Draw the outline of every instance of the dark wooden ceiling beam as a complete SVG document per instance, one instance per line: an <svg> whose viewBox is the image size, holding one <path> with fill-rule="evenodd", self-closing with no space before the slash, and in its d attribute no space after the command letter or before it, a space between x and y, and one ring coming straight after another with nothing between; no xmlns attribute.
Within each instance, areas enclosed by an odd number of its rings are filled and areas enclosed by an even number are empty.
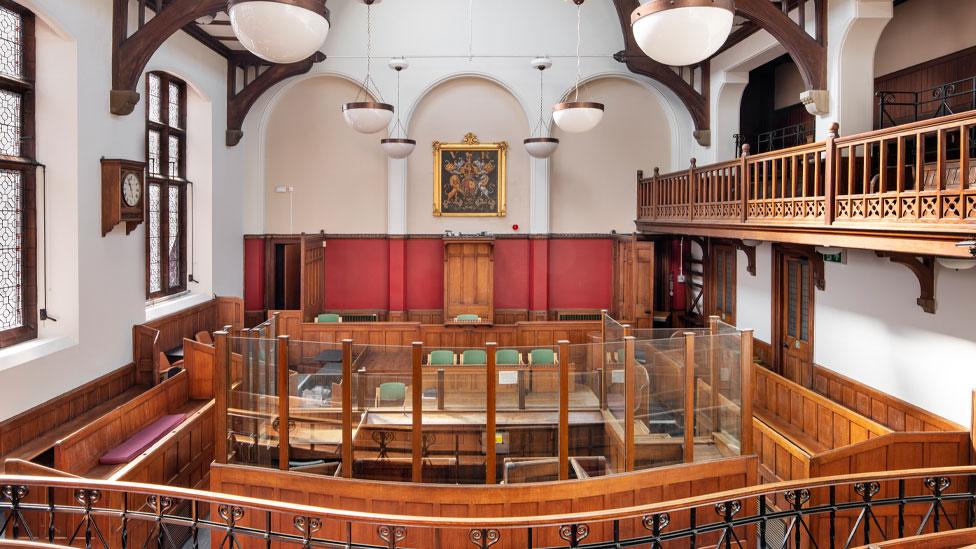
<svg viewBox="0 0 976 549"><path fill-rule="evenodd" d="M735 5L736 13L748 19L771 34L787 51L797 66L808 90L826 90L826 48L823 43L826 29L825 10L822 0L815 0L817 33L821 40L809 35L802 27L791 19L788 14L768 0L736 0Z"/></svg>
<svg viewBox="0 0 976 549"><path fill-rule="evenodd" d="M227 128L225 140L228 147L236 146L243 137L243 123L249 111L256 101L268 90L275 85L288 78L309 72L315 63L325 60L326 56L320 52L302 61L289 64L276 64L270 66L250 81L245 80L244 85L237 91L238 70L246 71L250 68L258 68L252 64L238 64L231 61L228 65L228 85Z"/></svg>

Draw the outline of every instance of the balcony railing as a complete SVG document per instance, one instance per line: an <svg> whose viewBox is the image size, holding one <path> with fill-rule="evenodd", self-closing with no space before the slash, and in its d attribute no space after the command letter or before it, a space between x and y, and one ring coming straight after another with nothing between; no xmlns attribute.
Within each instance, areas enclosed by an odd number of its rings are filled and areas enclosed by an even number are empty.
<svg viewBox="0 0 976 549"><path fill-rule="evenodd" d="M847 137L838 137L836 124L827 140L764 154L750 155L747 145L741 158L700 168L693 161L689 169L642 179L638 186L638 221L653 223L709 223L753 225L789 225L953 232L972 233L976 217L976 111L932 119Z"/></svg>
<svg viewBox="0 0 976 549"><path fill-rule="evenodd" d="M913 122L929 118L934 118L976 109L976 77L971 77L914 92L892 91L877 91L879 113L878 122L882 128Z"/></svg>
<svg viewBox="0 0 976 549"><path fill-rule="evenodd" d="M755 143L756 147L755 153L763 153L808 144L814 140L814 128L812 124L805 124L801 123L776 129L758 134L754 143L748 135L736 133L733 137L735 142L736 158L741 157L742 145Z"/></svg>
<svg viewBox="0 0 976 549"><path fill-rule="evenodd" d="M266 546L373 548L416 547L419 533L436 531L442 539L465 540L475 547L678 547L847 547L973 526L976 467L946 468L859 474L756 486L671 501L603 509L597 511L526 516L451 517L386 514L294 504L231 495L153 485L68 478L0 476L0 538L102 549L121 547L179 547L184 543L196 547L209 536L211 546L244 548ZM48 526L41 531L29 529L29 523L39 521ZM546 496L540 492L540 511Z"/></svg>

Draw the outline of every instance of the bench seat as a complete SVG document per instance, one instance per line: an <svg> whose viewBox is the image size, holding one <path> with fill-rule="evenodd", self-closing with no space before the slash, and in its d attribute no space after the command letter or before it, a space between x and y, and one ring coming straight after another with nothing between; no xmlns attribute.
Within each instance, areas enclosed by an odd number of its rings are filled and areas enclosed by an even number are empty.
<svg viewBox="0 0 976 549"><path fill-rule="evenodd" d="M183 413L178 414L165 415L142 429L118 446L108 451L99 458L99 463L103 465L116 465L128 463L137 457L161 438L174 429L186 419L187 415Z"/></svg>
<svg viewBox="0 0 976 549"><path fill-rule="evenodd" d="M786 422L774 415L759 409L754 409L754 416L782 436L795 444L804 451L811 456L816 455L831 449L830 447L791 424Z"/></svg>

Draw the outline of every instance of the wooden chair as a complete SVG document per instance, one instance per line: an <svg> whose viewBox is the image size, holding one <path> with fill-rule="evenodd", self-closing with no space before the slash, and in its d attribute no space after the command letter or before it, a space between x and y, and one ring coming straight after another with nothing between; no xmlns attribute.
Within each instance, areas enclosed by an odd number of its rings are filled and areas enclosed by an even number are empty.
<svg viewBox="0 0 976 549"><path fill-rule="evenodd" d="M515 349L501 349L496 352L496 365L519 365L524 364L521 353Z"/></svg>
<svg viewBox="0 0 976 549"><path fill-rule="evenodd" d="M485 350L472 349L462 351L460 363L463 365L487 365L487 354Z"/></svg>
<svg viewBox="0 0 976 549"><path fill-rule="evenodd" d="M200 331L195 334L194 339L198 342L207 345L212 346L214 345L214 341L211 335L208 331Z"/></svg>
<svg viewBox="0 0 976 549"><path fill-rule="evenodd" d="M456 356L453 351L447 350L435 350L428 354L428 365L436 366L456 365Z"/></svg>
<svg viewBox="0 0 976 549"><path fill-rule="evenodd" d="M340 315L332 313L324 313L316 316L315 323L342 323L342 318Z"/></svg>
<svg viewBox="0 0 976 549"><path fill-rule="evenodd" d="M528 357L528 363L531 365L554 365L558 364L558 357L552 349L540 348L542 349L534 349L529 352Z"/></svg>
<svg viewBox="0 0 976 549"><path fill-rule="evenodd" d="M384 382L376 389L374 406L378 407L382 404L391 403L394 405L403 405L405 402L405 398L409 388L403 382Z"/></svg>
<svg viewBox="0 0 976 549"><path fill-rule="evenodd" d="M182 368L183 361L179 361L175 363L171 364L168 358L164 352L159 352L159 358L158 381L163 381L177 374Z"/></svg>

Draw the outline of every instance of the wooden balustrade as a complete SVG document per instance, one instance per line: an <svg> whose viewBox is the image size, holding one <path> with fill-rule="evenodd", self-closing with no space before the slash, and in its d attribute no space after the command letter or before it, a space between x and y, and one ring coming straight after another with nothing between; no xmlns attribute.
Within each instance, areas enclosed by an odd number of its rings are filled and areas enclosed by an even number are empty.
<svg viewBox="0 0 976 549"><path fill-rule="evenodd" d="M693 158L689 169L661 175L656 168L653 176L638 181L638 222L649 224L713 223L751 226L782 225L882 230L914 230L971 233L976 219L976 166L972 158L976 150L976 113L967 112L847 137L838 137L835 123L827 140L752 156L746 145L740 159L699 167Z"/></svg>

